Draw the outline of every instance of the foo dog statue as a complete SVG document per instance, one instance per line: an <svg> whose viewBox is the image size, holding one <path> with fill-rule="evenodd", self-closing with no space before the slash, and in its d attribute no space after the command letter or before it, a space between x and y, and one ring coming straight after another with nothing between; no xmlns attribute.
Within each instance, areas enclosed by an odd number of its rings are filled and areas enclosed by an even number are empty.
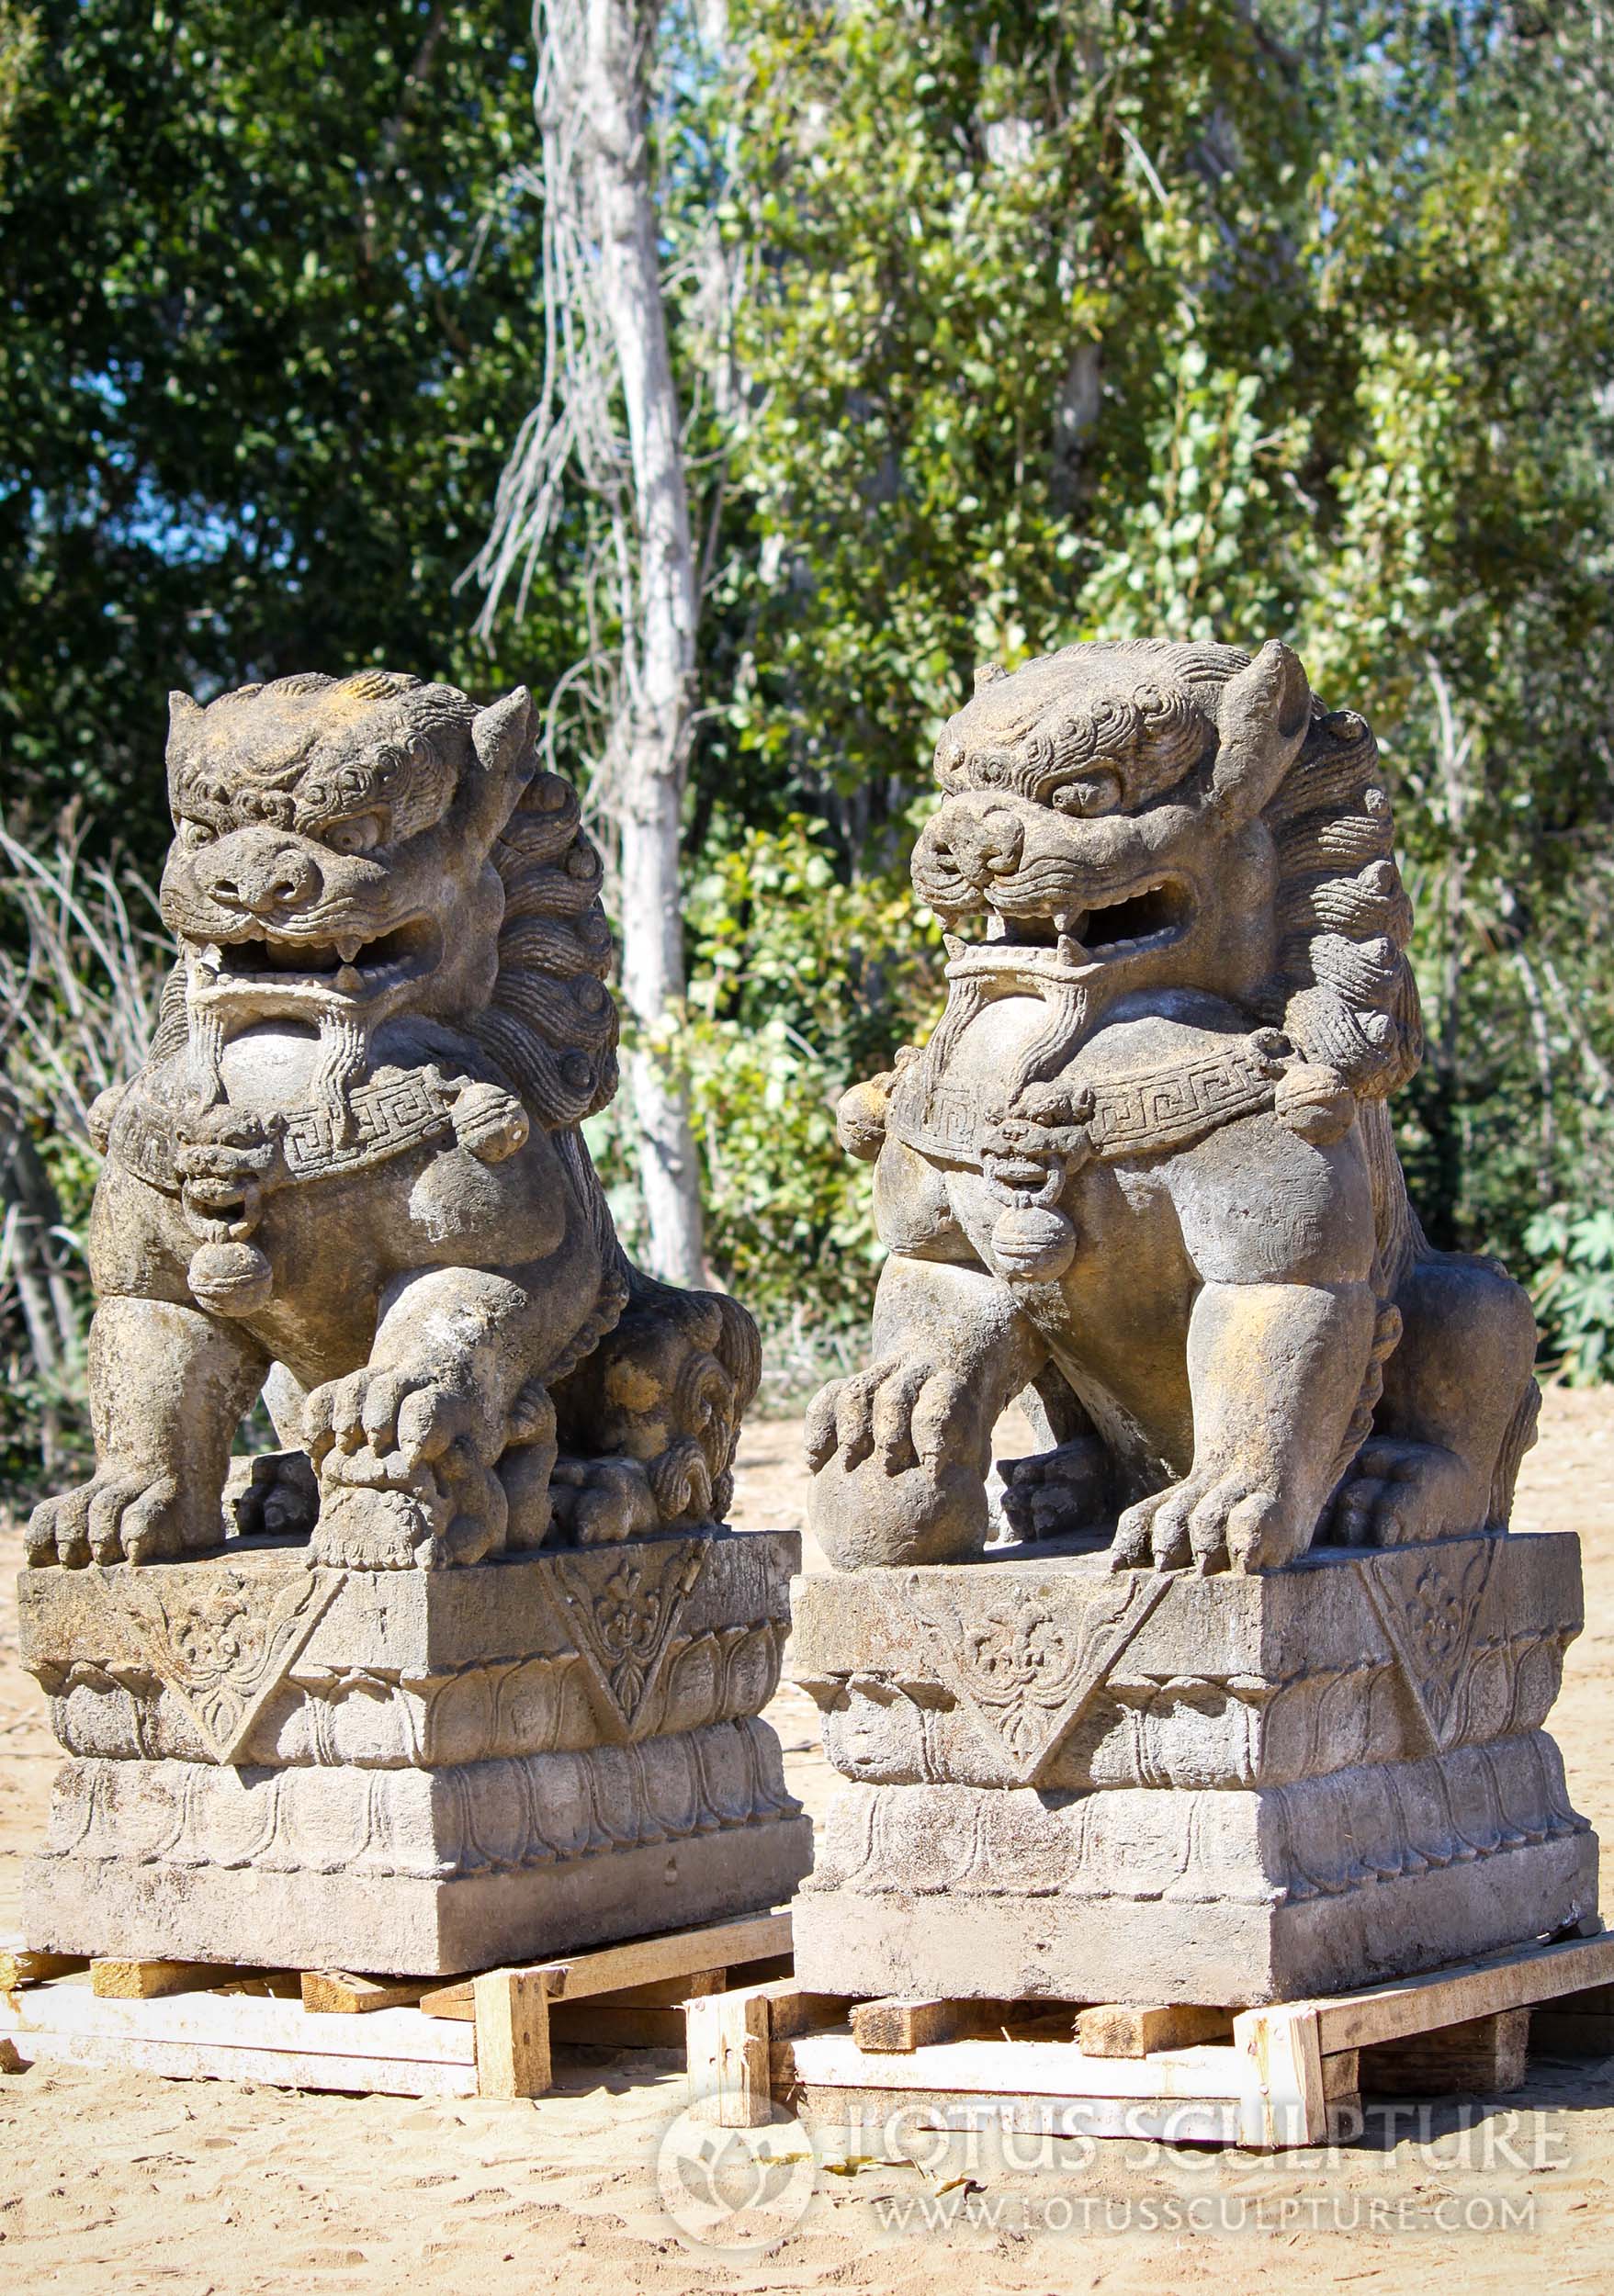
<svg viewBox="0 0 1614 2296"><path fill-rule="evenodd" d="M808 1411L809 1521L835 1569L794 1582L790 1667L818 1705L837 1784L793 1924L798 1983L863 1996L1238 2006L1345 1988L1597 1922L1597 1840L1571 1804L1546 1720L1583 1608L1574 1536L1499 1537L1538 1408L1530 1303L1492 1262L1430 1251L1411 1211L1384 1105L1421 1053L1405 900L1371 733L1357 715L1322 711L1288 647L1084 644L980 681L937 749L942 797L913 855L915 892L948 926L947 1007L926 1045L841 1103L842 1142L873 1161L883 1266L869 1368L822 1391ZM988 1497L993 1425L1018 1395L1045 1447L1008 1468L999 1508ZM951 929L969 916L988 920L973 944Z"/></svg>
<svg viewBox="0 0 1614 2296"><path fill-rule="evenodd" d="M176 835L164 873L161 908L181 946L146 1067L93 1111L107 1156L91 1221L90 1262L98 1299L89 1348L97 1468L92 1481L39 1507L28 1533L31 1563L145 1563L216 1548L231 1437L261 1388L288 1456L260 1464L240 1507L246 1527L312 1527L316 1560L366 1569L466 1565L569 1534L581 1544L709 1522L725 1513L739 1417L758 1379L755 1327L734 1301L657 1285L626 1264L578 1128L615 1089L616 1011L604 981L613 949L599 901L601 868L567 782L536 768L533 706L525 688L481 711L454 689L378 670L343 679L299 675L224 694L205 708L175 693L167 757Z"/></svg>
<svg viewBox="0 0 1614 2296"><path fill-rule="evenodd" d="M1319 1533L1370 1547L1428 1540L1504 1524L1538 1405L1529 1300L1491 1261L1430 1250L1410 1210L1384 1104L1420 1059L1418 1000L1404 951L1411 929L1372 735L1360 715L1322 710L1290 649L1141 642L1078 645L1009 674L989 670L942 734L935 765L944 795L912 859L915 893L949 925L984 916L984 940L947 936L948 1006L928 1044L841 1100L839 1133L852 1154L875 1160L877 1227L890 1255L879 1281L871 1367L820 1392L807 1414L812 1526L836 1565L954 1561L983 1549L991 1429L1008 1401L1026 1390L1054 1446L1014 1471L1004 1510L1023 1536L1119 1515L1113 1565L1253 1572L1292 1561Z"/></svg>

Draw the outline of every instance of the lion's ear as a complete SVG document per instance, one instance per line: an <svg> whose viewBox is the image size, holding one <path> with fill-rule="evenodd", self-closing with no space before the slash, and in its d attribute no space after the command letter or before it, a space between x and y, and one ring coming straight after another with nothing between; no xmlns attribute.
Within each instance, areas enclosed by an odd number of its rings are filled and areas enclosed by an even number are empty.
<svg viewBox="0 0 1614 2296"><path fill-rule="evenodd" d="M525 686L519 686L509 694L476 714L468 729L480 771L469 771L463 777L456 816L461 834L486 847L501 833L532 776L536 763L533 700Z"/></svg>
<svg viewBox="0 0 1614 2296"><path fill-rule="evenodd" d="M1251 820L1265 807L1299 752L1309 725L1311 700L1309 684L1298 656L1283 643L1268 642L1250 663L1224 687L1217 708L1219 740L1210 787L1210 802L1232 826Z"/></svg>
<svg viewBox="0 0 1614 2296"><path fill-rule="evenodd" d="M172 690L169 694L169 747L173 747L185 727L203 715L202 707L187 693L180 690Z"/></svg>
<svg viewBox="0 0 1614 2296"><path fill-rule="evenodd" d="M471 724L471 736L478 758L488 773L502 775L519 771L525 765L531 770L534 708L529 690L522 684L500 701L477 713Z"/></svg>

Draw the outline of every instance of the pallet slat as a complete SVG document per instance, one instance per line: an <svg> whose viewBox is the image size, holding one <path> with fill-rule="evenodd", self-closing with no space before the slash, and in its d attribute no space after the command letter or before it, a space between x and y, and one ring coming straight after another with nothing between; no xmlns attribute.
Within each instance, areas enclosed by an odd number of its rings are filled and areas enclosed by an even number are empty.
<svg viewBox="0 0 1614 2296"><path fill-rule="evenodd" d="M198 1991L147 2000L100 1997L81 1984L61 1979L21 1994L13 2004L0 2001L0 2032L23 2041L51 2033L107 2042L201 2046L218 2050L284 2050L304 2056L322 2055L469 2065L475 2061L473 2033L461 2026L423 2019L412 2009L379 2010L364 2019L362 2048L354 2028L340 2019L306 2011L299 2000Z"/></svg>
<svg viewBox="0 0 1614 2296"><path fill-rule="evenodd" d="M1142 2099L1213 2099L1239 2104L1256 2092L1256 2069L1236 2050L1212 2047L1161 2053L1144 2060L1089 2056L1074 2043L1009 2040L967 2040L920 2045L894 2065L888 2057L866 2057L849 2031L807 2034L791 2043L796 2075L805 2084L874 2090L897 2086L928 2091Z"/></svg>
<svg viewBox="0 0 1614 2296"><path fill-rule="evenodd" d="M1527 2008L1608 1981L1614 1970L1614 1937L1605 1933L1590 1940L1572 1940L1501 1955L1311 2003L1318 2017L1323 2048L1328 2054L1351 2046L1364 2047L1507 2009Z"/></svg>
<svg viewBox="0 0 1614 2296"><path fill-rule="evenodd" d="M546 1974L550 2001L588 1998L787 1953L791 1944L790 1914L787 1908L638 1940L523 1966ZM450 2018L472 2015L472 1979L468 1978L425 1992L419 2005L429 2015Z"/></svg>
<svg viewBox="0 0 1614 2296"><path fill-rule="evenodd" d="M265 1971L227 1964L31 1955L15 1941L6 1948L12 1987L0 1989L0 2056L17 2066L43 2058L149 2070L175 2077L246 2080L364 2093L536 2098L550 2088L551 2002L554 2038L615 2046L665 2045L687 2041L686 1999L723 2000L729 1965L772 1971L789 1954L790 1914L776 1910L626 1942L525 1968L493 1968L452 1985L334 1971ZM751 2068L765 2094L768 2074L765 2020L760 2065Z"/></svg>
<svg viewBox="0 0 1614 2296"><path fill-rule="evenodd" d="M761 1986L701 2003L690 2037L691 2096L716 2098L716 2118L735 2126L764 2117L779 2098L813 2121L853 2120L863 2126L916 2112L922 2125L955 2129L988 2121L1025 2132L1234 2143L1259 2150L1319 2144L1375 2083L1375 2065L1437 2095L1459 2086L1495 2094L1518 2079L1530 2006L1575 2000L1586 2020L1607 2020L1614 1975L1614 1939L1606 1934L1533 1945L1358 1993L1228 2012L1233 2040L1116 2055L1022 2032L1013 2038L924 2039L982 2005L892 2001L867 2002L860 2035L857 2005L842 2003L833 2030L815 2030L796 1987ZM1099 2026L1101 2044L1132 2048L1167 2028L1148 2013ZM758 2043L766 2036L767 2088L760 2083Z"/></svg>
<svg viewBox="0 0 1614 2296"><path fill-rule="evenodd" d="M335 1971L301 1972L299 1989L303 2008L314 2014L371 2014L389 2008L417 2006L428 1981L414 1979L385 1980Z"/></svg>
<svg viewBox="0 0 1614 2296"><path fill-rule="evenodd" d="M229 2046L73 2032L37 2032L8 2037L23 2062L61 2061L158 2074L170 2078L209 2079L359 2094L389 2094L416 2097L476 2095L475 2065L267 2048Z"/></svg>

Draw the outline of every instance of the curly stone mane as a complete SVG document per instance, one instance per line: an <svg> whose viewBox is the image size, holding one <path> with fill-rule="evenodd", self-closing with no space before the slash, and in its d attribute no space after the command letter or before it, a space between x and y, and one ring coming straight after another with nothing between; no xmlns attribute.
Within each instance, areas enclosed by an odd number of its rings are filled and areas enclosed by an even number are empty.
<svg viewBox="0 0 1614 2296"><path fill-rule="evenodd" d="M1270 993L1270 1016L1308 1059L1335 1068L1360 1098L1383 1099L1411 1078L1422 1061L1423 1037L1416 986L1405 951L1411 934L1412 910L1394 861L1392 808L1380 773L1377 744L1367 721L1352 711L1327 712L1314 697L1305 742L1260 816L1274 838L1281 870L1275 897L1279 940L1278 968ZM1220 689L1252 658L1239 648L1202 645L1162 647L1182 684Z"/></svg>
<svg viewBox="0 0 1614 2296"><path fill-rule="evenodd" d="M570 782L543 771L529 783L495 846L492 858L506 890L505 912L498 940L498 972L490 1005L470 1023L470 1033L487 1049L547 1128L572 1127L607 1104L617 1087L618 1008L604 981L613 959L613 941L601 905L602 865L598 852L581 826L578 798Z"/></svg>

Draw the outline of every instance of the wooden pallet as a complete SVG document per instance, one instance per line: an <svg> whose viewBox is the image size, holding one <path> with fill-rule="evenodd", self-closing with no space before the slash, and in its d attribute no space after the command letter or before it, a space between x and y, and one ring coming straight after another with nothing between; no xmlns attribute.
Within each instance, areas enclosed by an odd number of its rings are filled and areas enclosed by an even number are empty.
<svg viewBox="0 0 1614 2296"><path fill-rule="evenodd" d="M1271 2149L1313 2144L1359 2125L1361 2093L1497 2093L1522 2083L1530 2009L1548 2003L1541 2037L1558 2049L1614 2049L1614 1935L1552 1941L1345 1995L1228 2012L945 2001L857 2003L804 1993L789 1979L733 1988L689 2005L690 2093L721 2126L762 2126L784 2105L810 2126L882 2128L902 2114L913 2131L998 2125L1019 2133L1138 2137Z"/></svg>
<svg viewBox="0 0 1614 2296"><path fill-rule="evenodd" d="M323 1972L266 1971L171 1961L79 1960L0 1945L0 2052L9 2068L52 2058L187 2078L240 2080L315 2089L419 2096L536 2097L550 2088L552 2042L628 2047L684 2044L686 2002L719 1994L738 1971L762 1978L790 1953L790 1912L775 1910L521 1966L495 1968L451 1982Z"/></svg>

